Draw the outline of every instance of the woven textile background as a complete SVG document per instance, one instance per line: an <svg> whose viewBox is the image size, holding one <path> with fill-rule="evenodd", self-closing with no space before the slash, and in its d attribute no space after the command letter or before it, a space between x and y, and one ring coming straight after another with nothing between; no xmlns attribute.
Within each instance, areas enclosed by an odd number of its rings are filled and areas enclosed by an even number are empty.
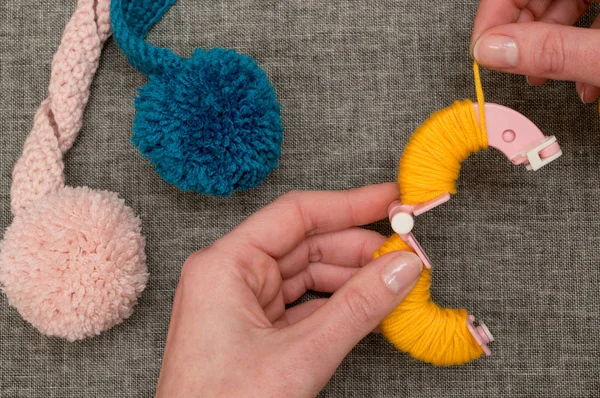
<svg viewBox="0 0 600 398"><path fill-rule="evenodd" d="M438 2L390 0L203 0L180 0L150 34L149 40L188 56L195 47L231 46L258 59L276 87L282 107L285 135L281 167L259 188L222 200L181 192L163 182L129 144L134 95L146 78L129 66L112 39L107 43L93 87L82 133L66 159L67 183L118 191L143 219L151 277L133 316L123 324L95 338L74 344L44 337L22 320L0 295L0 397L151 397L158 377L174 291L182 263L191 252L214 241L254 211L290 189L342 189L395 179L398 159L412 131L433 112L463 98L474 98L468 43L477 2L473 0ZM322 397L463 396L581 397L600 396L600 266L600 184L600 119L594 107L582 105L571 83L552 83L540 88L529 88L523 78L485 71L482 75L487 99L514 108L531 118L548 135L557 135L565 154L560 160L534 174L512 165L493 149L467 160L459 181L459 193L451 202L419 218L416 234L434 262L433 296L440 305L465 307L486 322L496 337L492 356L461 367L437 368L410 359L390 346L381 336L370 336L355 348L323 392ZM32 124L33 114L46 95L52 56L76 1L1 0L0 15L0 230L10 224L9 195L11 171ZM373 227L389 235L385 221Z"/></svg>

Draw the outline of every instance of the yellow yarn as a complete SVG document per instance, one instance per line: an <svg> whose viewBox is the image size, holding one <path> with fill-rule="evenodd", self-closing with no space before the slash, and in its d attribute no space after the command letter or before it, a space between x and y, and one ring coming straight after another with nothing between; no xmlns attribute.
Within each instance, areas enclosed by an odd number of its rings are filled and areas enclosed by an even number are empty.
<svg viewBox="0 0 600 398"><path fill-rule="evenodd" d="M482 84L481 83L479 68L479 64L475 60L474 62L473 68L474 74L475 86L477 101L480 108L480 123L481 129L484 135L486 135L487 127L485 116L485 109L484 107L485 103Z"/></svg>
<svg viewBox="0 0 600 398"><path fill-rule="evenodd" d="M400 162L398 181L400 187L402 204L416 204L426 202L438 196L448 192L452 194L456 193L455 183L458 177L462 163L471 153L488 148L487 134L480 127L473 104L470 100L456 101L452 106L435 113L416 130L406 146L405 150Z"/></svg>
<svg viewBox="0 0 600 398"><path fill-rule="evenodd" d="M400 188L401 202L405 204L416 204L426 202L445 193L456 193L455 183L459 175L461 164L470 154L488 147L485 120L483 91L481 87L478 64L474 63L475 83L480 112L480 121L470 100L458 101L451 106L435 113L416 130L406 147L400 162L398 181ZM415 358L436 365L460 365L477 358L483 354L483 350L476 342L467 328L467 311L463 309L453 309L441 308L430 300L431 270L424 269L416 286L408 296L380 325L386 338L400 350L408 353ZM376 258L391 251L411 250L398 235L394 233L373 256Z"/></svg>

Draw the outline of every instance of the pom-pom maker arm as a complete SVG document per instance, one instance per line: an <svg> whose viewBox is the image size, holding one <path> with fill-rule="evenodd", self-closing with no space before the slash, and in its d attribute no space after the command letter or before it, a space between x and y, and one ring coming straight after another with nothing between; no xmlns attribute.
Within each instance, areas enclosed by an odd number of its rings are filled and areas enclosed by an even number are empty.
<svg viewBox="0 0 600 398"><path fill-rule="evenodd" d="M546 137L534 123L519 112L498 104L486 103L485 108L488 141L488 145L501 151L514 165L524 164L528 170L535 171L555 160L563 154L555 136ZM474 104L476 113L479 119L479 106Z"/></svg>
<svg viewBox="0 0 600 398"><path fill-rule="evenodd" d="M555 160L563 154L555 137L546 137L537 126L523 115L509 108L495 104L485 103L488 144L502 152L514 165L524 164L528 170L537 170ZM419 256L427 268L431 268L430 260L411 232L414 226L414 217L424 213L450 200L450 193L445 193L427 202L413 205L408 205L395 201L388 207L388 214L392 228ZM478 105L474 104L476 113L480 114Z"/></svg>
<svg viewBox="0 0 600 398"><path fill-rule="evenodd" d="M536 171L560 157L562 152L555 136L546 137L537 126L523 115L509 108L495 104L485 103L488 144L500 151L515 165L525 165L528 170ZM414 225L414 217L424 213L448 201L451 197L449 193L445 193L427 202L411 205L407 205L397 201L393 202L388 208L388 214L392 228L400 237L420 258L426 268L430 269L432 266L429 258L412 233ZM492 354L486 344L493 341L493 337L483 322L478 326L474 326L475 317L470 314L467 320L467 326L476 341L487 355ZM476 113L479 118L479 105L474 104Z"/></svg>

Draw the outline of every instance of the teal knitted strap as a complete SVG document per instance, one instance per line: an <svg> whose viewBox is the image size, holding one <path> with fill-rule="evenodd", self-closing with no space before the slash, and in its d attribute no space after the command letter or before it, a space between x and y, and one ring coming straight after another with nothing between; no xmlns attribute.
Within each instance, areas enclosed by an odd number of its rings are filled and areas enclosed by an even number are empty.
<svg viewBox="0 0 600 398"><path fill-rule="evenodd" d="M158 22L177 0L160 0L156 1L130 0L122 0L125 18L129 27L134 35L142 39L145 39L149 31L156 22ZM112 1L114 3L120 1Z"/></svg>
<svg viewBox="0 0 600 398"><path fill-rule="evenodd" d="M111 5L111 20L114 37L132 65L142 72L147 75L161 74L173 69L179 69L183 60L169 49L156 47L144 40L154 24L159 21L177 0L112 0Z"/></svg>

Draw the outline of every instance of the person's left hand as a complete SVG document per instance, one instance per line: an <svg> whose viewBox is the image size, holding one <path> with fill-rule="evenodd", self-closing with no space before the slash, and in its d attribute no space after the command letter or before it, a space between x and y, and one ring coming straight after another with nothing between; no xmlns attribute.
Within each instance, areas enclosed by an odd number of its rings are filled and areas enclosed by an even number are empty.
<svg viewBox="0 0 600 398"><path fill-rule="evenodd" d="M387 206L399 196L396 185L392 183L339 192L296 192L285 195L255 214L213 245L194 254L184 264L176 293L157 392L157 397L221 396L225 397L314 396L323 388L343 359L361 339L374 330L414 287L422 269L421 261L415 254L407 252L389 253L372 262L372 254L386 239L379 233L355 227L385 219ZM315 299L286 310L285 305L299 299L308 290L335 293L328 299Z"/></svg>

